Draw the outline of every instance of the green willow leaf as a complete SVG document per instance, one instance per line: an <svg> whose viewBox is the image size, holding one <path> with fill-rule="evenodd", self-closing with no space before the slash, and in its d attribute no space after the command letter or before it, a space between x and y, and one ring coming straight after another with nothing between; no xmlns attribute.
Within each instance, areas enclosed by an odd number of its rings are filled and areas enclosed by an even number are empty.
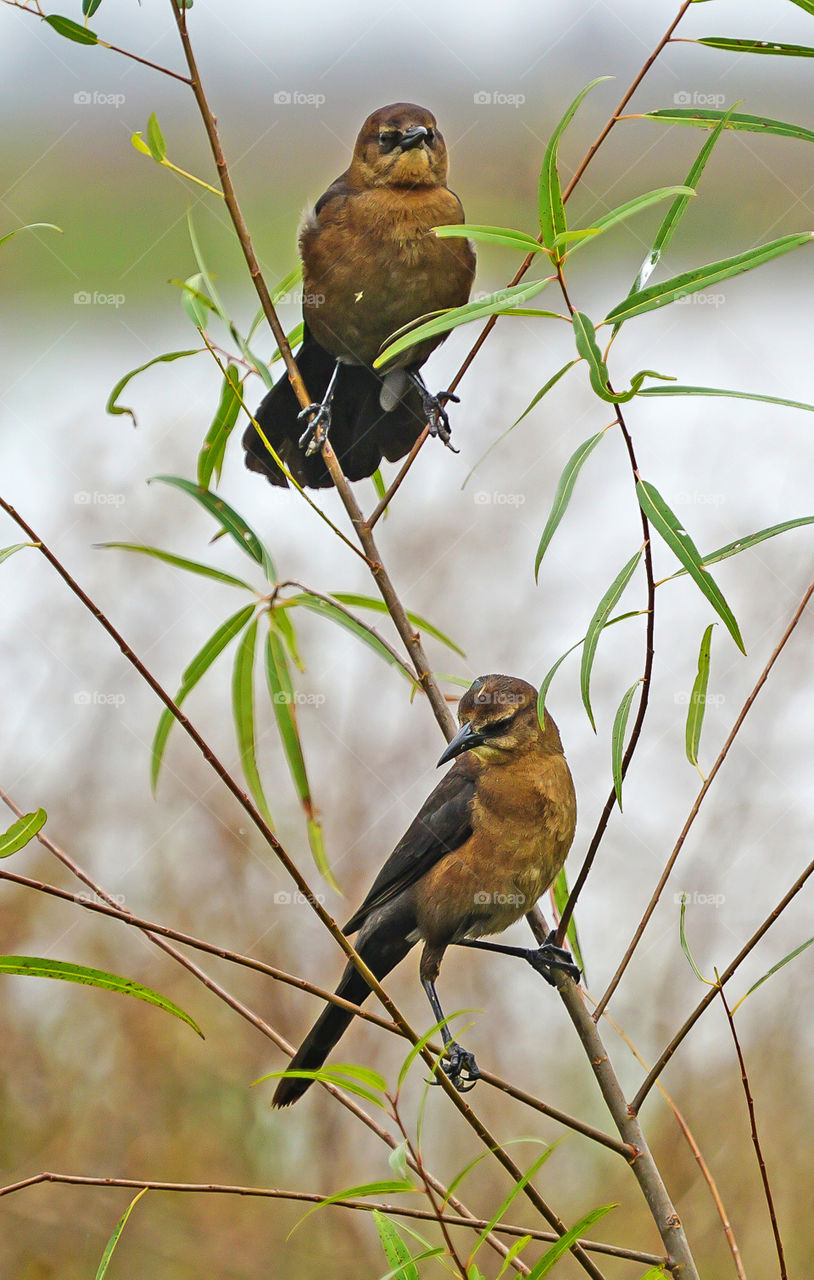
<svg viewBox="0 0 814 1280"><path fill-rule="evenodd" d="M814 943L814 936L797 947L775 964L756 982L755 982L733 1008L733 1014L738 1007L742 1004L747 997L783 967L799 955Z"/></svg>
<svg viewBox="0 0 814 1280"><path fill-rule="evenodd" d="M224 622L206 642L188 665L182 675L182 683L174 699L177 706L181 706L187 696L218 656L250 620L254 612L254 605L248 605L239 610ZM151 748L151 762L150 771L151 791L155 794L164 753L170 732L175 721L175 717L168 707L161 714Z"/></svg>
<svg viewBox="0 0 814 1280"><path fill-rule="evenodd" d="M527 1280L542 1280L560 1259L593 1224L608 1214L617 1205L612 1204L596 1208L583 1217L554 1243L531 1269Z"/></svg>
<svg viewBox="0 0 814 1280"><path fill-rule="evenodd" d="M407 616L411 623L420 630L433 637L457 654L462 657L466 656L463 650L453 641L421 615L408 611ZM388 609L383 600L351 593L331 592L333 598L347 606L369 609L381 613L388 613Z"/></svg>
<svg viewBox="0 0 814 1280"><path fill-rule="evenodd" d="M203 488L209 488L213 473L218 481L220 481L225 450L231 433L237 421L241 405L240 388L240 371L236 365L230 363L226 369L219 402L212 422L203 443L198 460L197 474L198 482Z"/></svg>
<svg viewBox="0 0 814 1280"><path fill-rule="evenodd" d="M777 257L814 240L814 232L805 232L785 236L743 253L685 273L631 295L612 309L606 317L606 323L623 322L652 310L659 308L721 281L753 269Z"/></svg>
<svg viewBox="0 0 814 1280"><path fill-rule="evenodd" d="M386 1259L391 1268L402 1276L404 1280L419 1280L419 1272L406 1246L402 1240L393 1222L378 1210L373 1210L374 1221Z"/></svg>
<svg viewBox="0 0 814 1280"><path fill-rule="evenodd" d="M542 725L544 721L545 701L549 687L558 669L568 656L582 645L587 637L582 637L559 657L546 674L539 688L537 708L538 712L538 718ZM632 617L640 616L643 611L635 610L620 615L608 621L605 625L609 626Z"/></svg>
<svg viewBox="0 0 814 1280"><path fill-rule="evenodd" d="M36 835L46 822L47 818L46 812L42 807L38 810L24 815L14 822L0 837L0 859L9 856L25 847Z"/></svg>
<svg viewBox="0 0 814 1280"><path fill-rule="evenodd" d="M687 897L686 893L682 893L681 897L679 926L680 930L680 941L681 947L697 978L708 985L712 985L708 981L700 971L691 952L685 930L685 917Z"/></svg>
<svg viewBox="0 0 814 1280"><path fill-rule="evenodd" d="M503 432L492 443L471 468L467 474L461 488L465 488L474 473L490 455L514 429L537 405L543 398L556 384L575 364L579 363L579 358L569 361L554 374L535 395L521 415Z"/></svg>
<svg viewBox="0 0 814 1280"><path fill-rule="evenodd" d="M814 15L814 0L792 0L792 2L808 13Z"/></svg>
<svg viewBox="0 0 814 1280"><path fill-rule="evenodd" d="M56 230L62 234L62 229L54 224L44 223L32 223L17 228L0 237L0 246L16 235L23 231L43 228Z"/></svg>
<svg viewBox="0 0 814 1280"><path fill-rule="evenodd" d="M814 57L814 48L807 46L768 41L761 41L721 37L696 38L693 42L711 48L738 53L749 53L763 55L803 57Z"/></svg>
<svg viewBox="0 0 814 1280"><path fill-rule="evenodd" d="M703 566L719 562L789 530L802 526L814 524L814 516L807 516L793 519L774 526L769 527L754 534L735 541L703 557L702 562ZM673 577L682 576L688 570L679 570Z"/></svg>
<svg viewBox="0 0 814 1280"><path fill-rule="evenodd" d="M19 551L27 547L35 547L39 544L31 543L19 543L0 549L0 563L1 563Z"/></svg>
<svg viewBox="0 0 814 1280"><path fill-rule="evenodd" d="M251 585L243 580L211 566L184 558L162 550L145 545L122 542L109 542L97 545L102 549L120 549L146 555L189 572L210 578L225 584L235 586L253 592Z"/></svg>
<svg viewBox="0 0 814 1280"><path fill-rule="evenodd" d="M532 1235L526 1235L517 1239L511 1247L506 1255L502 1266L496 1277L496 1280L501 1280L509 1269L514 1259L518 1257L531 1241Z"/></svg>
<svg viewBox="0 0 814 1280"><path fill-rule="evenodd" d="M433 228L435 235L441 238L449 238L464 237L479 241L495 243L519 250L525 253L538 253L543 251L542 245L530 235L513 229L464 223L439 226Z"/></svg>
<svg viewBox="0 0 814 1280"><path fill-rule="evenodd" d="M203 277L200 273L196 273L184 281L171 279L169 283L176 284L181 290L181 299L182 305L193 325L202 330L207 327L208 317L209 312L219 315L218 309L208 296L202 291Z"/></svg>
<svg viewBox="0 0 814 1280"><path fill-rule="evenodd" d="M729 130L768 134L814 142L814 131L792 123L741 113L728 113L718 110L674 108L645 113L644 118L659 120L666 123L708 128L712 128L722 119L726 119L725 127Z"/></svg>
<svg viewBox="0 0 814 1280"><path fill-rule="evenodd" d="M137 425L133 409L118 404L118 399L121 393L132 379L157 363L168 362L198 354L207 348L200 348L171 352L155 357L124 375L116 384L109 395L106 405L106 412L111 415L129 415L133 422L133 426Z"/></svg>
<svg viewBox="0 0 814 1280"><path fill-rule="evenodd" d="M541 562L570 501L579 472L590 454L603 438L605 428L580 445L567 462L560 476L551 509L539 543L535 559L535 581L537 581ZM560 376L565 371L561 369Z"/></svg>
<svg viewBox="0 0 814 1280"><path fill-rule="evenodd" d="M153 1005L177 1017L186 1023L203 1038L203 1034L193 1019L175 1004L151 989L131 980L105 971L47 958L0 955L0 974L37 977L68 981L83 985L88 985L137 998Z"/></svg>
<svg viewBox="0 0 814 1280"><path fill-rule="evenodd" d="M687 185L677 185L656 189L632 199L596 219L583 235L599 234L651 206L668 198L677 196L686 204L695 194L695 190ZM586 241L581 238L569 252L569 256L573 255Z"/></svg>
<svg viewBox="0 0 814 1280"><path fill-rule="evenodd" d="M106 1246L96 1274L96 1280L104 1280L113 1254L126 1224L133 1209L140 1199L145 1195L149 1188L145 1186L133 1199L120 1219ZM97 0L97 7L100 0Z"/></svg>
<svg viewBox="0 0 814 1280"><path fill-rule="evenodd" d="M622 786L623 782L622 769L625 735L633 698L642 681L638 679L625 693L614 718L611 737L612 773L617 802L621 813L622 809Z"/></svg>
<svg viewBox="0 0 814 1280"><path fill-rule="evenodd" d="M179 477L160 475L152 478L151 482L156 481L173 486L188 494L206 510L218 523L225 532L229 534L245 553L262 566L270 583L277 581L277 573L273 560L261 540L242 517L220 497L201 487L194 482Z"/></svg>
<svg viewBox="0 0 814 1280"><path fill-rule="evenodd" d="M674 553L723 621L739 649L745 654L744 644L735 618L718 586L704 568L702 558L689 534L652 484L639 480L636 487L640 505L652 525Z"/></svg>
<svg viewBox="0 0 814 1280"><path fill-rule="evenodd" d="M592 88L611 77L597 77L579 92L565 112L552 134L547 145L542 164L539 182L538 201L538 212L543 244L554 253L556 237L567 231L567 226L558 169L558 152L561 138L585 98Z"/></svg>
<svg viewBox="0 0 814 1280"><path fill-rule="evenodd" d="M344 1188L312 1206L297 1222L290 1232L289 1236L303 1224L313 1214L328 1206L345 1199L354 1199L415 1192L416 1188L411 1181L382 1180ZM305 1078L326 1079L330 1082L336 1084L337 1080L331 1080L330 1073L323 1069L314 1072L304 1071L294 1071L278 1074L296 1078ZM340 1086L354 1092L349 1084L342 1082Z"/></svg>
<svg viewBox="0 0 814 1280"><path fill-rule="evenodd" d="M85 17L88 18L92 17L101 5L102 0L82 0L82 12Z"/></svg>
<svg viewBox="0 0 814 1280"><path fill-rule="evenodd" d="M469 1256L470 1263L496 1225L521 1193L534 1175L550 1157L555 1150L555 1146L551 1146L536 1159L526 1173L514 1183L507 1195L492 1216L486 1226L480 1232Z"/></svg>
<svg viewBox="0 0 814 1280"><path fill-rule="evenodd" d="M147 144L153 159L158 163L162 163L166 156L166 144L155 111L149 115L147 130Z"/></svg>
<svg viewBox="0 0 814 1280"><path fill-rule="evenodd" d="M509 312L518 304L526 301L540 292L551 281L547 278L500 289L476 301L435 314L434 318L418 325L389 344L373 363L373 368L380 368L402 352L427 339L448 332L461 325L489 317L494 314L503 314Z"/></svg>
<svg viewBox="0 0 814 1280"><path fill-rule="evenodd" d="M672 381L670 375L662 375L653 370L643 370L632 376L630 388L624 392L614 392L610 386L609 372L596 339L594 326L588 317L577 311L571 316L577 349L580 356L587 362L591 385L596 395L606 402L614 404L628 402L638 393L646 376Z"/></svg>
<svg viewBox="0 0 814 1280"><path fill-rule="evenodd" d="M358 620L348 615L340 609L317 597L306 594L292 597L284 603L286 608L301 607L309 609L348 631L372 649L390 665L395 667L414 686L416 682L405 670L396 656L387 648L373 631Z"/></svg>
<svg viewBox="0 0 814 1280"><path fill-rule="evenodd" d="M814 412L814 404L777 397L755 393L750 393L716 388L680 385L671 385L662 387L649 387L639 392L639 396L691 396L731 398L748 400L788 407Z"/></svg>
<svg viewBox="0 0 814 1280"><path fill-rule="evenodd" d="M256 617L247 627L236 651L232 684L232 708L237 740L243 772L250 792L267 824L273 827L273 822L263 789L257 765L254 696L254 662L258 622Z"/></svg>
<svg viewBox="0 0 814 1280"><path fill-rule="evenodd" d="M283 641L275 628L279 617L284 616L284 610L272 610L266 645L266 674L270 697L282 745L305 816L310 843L316 866L320 873L335 889L339 889L325 854L321 828L313 802L296 716L296 696L289 669Z"/></svg>
<svg viewBox="0 0 814 1280"><path fill-rule="evenodd" d="M685 746L687 758L690 764L698 768L698 751L706 706L706 698L709 675L711 640L714 624L709 624L703 635L699 652L697 672L689 702L685 734Z"/></svg>
<svg viewBox="0 0 814 1280"><path fill-rule="evenodd" d="M587 629L582 655L580 681L582 700L591 725L596 733L596 727L590 701L590 678L600 634L606 625L611 611L621 597L638 565L643 554L640 550L627 562L603 596L596 609Z"/></svg>
<svg viewBox="0 0 814 1280"><path fill-rule="evenodd" d="M577 931L575 918L572 913L567 929L566 934L574 960L582 973L583 984L588 985L585 976L585 966ZM569 889L565 867L563 867L558 874L552 887L552 891L558 914L561 919L569 896Z"/></svg>
<svg viewBox="0 0 814 1280"><path fill-rule="evenodd" d="M99 43L98 37L94 32L66 17L58 15L42 15L47 24L61 36L77 43L87 45L95 45Z"/></svg>

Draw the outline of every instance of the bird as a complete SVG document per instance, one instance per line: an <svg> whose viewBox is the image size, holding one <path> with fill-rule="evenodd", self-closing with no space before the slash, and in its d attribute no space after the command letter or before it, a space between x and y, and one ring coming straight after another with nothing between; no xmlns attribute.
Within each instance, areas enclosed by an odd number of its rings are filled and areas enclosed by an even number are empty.
<svg viewBox="0 0 814 1280"><path fill-rule="evenodd" d="M522 957L553 985L558 968L578 981L581 974L568 951L555 945L553 932L538 948L529 949L482 941L484 936L500 933L529 911L558 875L572 842L576 823L576 796L557 726L546 710L540 723L535 686L520 678L491 673L477 678L459 701L459 727L437 764L452 763L384 864L361 905L344 926L346 936L358 932L356 950L377 979L385 977L419 941L423 944L419 967L421 981L442 1034L445 1055L440 1065L460 1092L473 1088L480 1074L474 1055L455 1041L447 1027L435 986L446 947L463 945ZM339 1006L328 1003L278 1082L271 1104L284 1108L299 1099L312 1083L311 1073L320 1068L349 1025L354 1014ZM371 990L352 962L347 964L335 994L360 1005Z"/></svg>
<svg viewBox="0 0 814 1280"><path fill-rule="evenodd" d="M447 392L431 395L418 371L446 334L426 339L374 370L371 365L394 332L430 313L466 304L475 274L475 251L467 237L440 239L432 233L435 226L464 223L462 203L447 186L448 151L433 114L425 108L404 102L381 107L369 116L358 134L349 168L334 181L306 215L298 237L303 270L303 342L295 358L313 404L302 410L286 373L265 396L243 437L246 467L265 474L270 483L284 487L289 482L263 442L263 434L299 484L317 489L333 483L320 451L327 434L347 478L354 481L374 474L383 459L395 461L408 452L426 425L448 445L451 431L443 402L458 399Z"/></svg>

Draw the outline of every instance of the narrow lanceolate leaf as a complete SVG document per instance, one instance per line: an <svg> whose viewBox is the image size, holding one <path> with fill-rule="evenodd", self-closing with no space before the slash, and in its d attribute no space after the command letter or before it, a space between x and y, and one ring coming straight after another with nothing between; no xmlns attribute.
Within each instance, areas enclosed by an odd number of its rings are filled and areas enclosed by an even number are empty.
<svg viewBox="0 0 814 1280"><path fill-rule="evenodd" d="M305 814L309 841L317 868L321 874L334 888L338 887L325 854L322 830L313 802L296 716L296 697L291 678L282 638L275 629L277 622L284 614L285 610L274 610L271 615L266 647L266 673L270 696L280 738L293 780Z"/></svg>
<svg viewBox="0 0 814 1280"><path fill-rule="evenodd" d="M664 187L645 193L626 202L596 219L583 234L589 237L603 232L634 215L655 204L671 197L677 196L686 204L694 195L696 191L685 185ZM574 245L569 253L570 257L585 243L585 239L581 238Z"/></svg>
<svg viewBox="0 0 814 1280"><path fill-rule="evenodd" d="M702 564L705 566L719 562L789 530L806 525L814 524L814 516L807 516L793 519L774 526L769 527L754 534L737 540L703 557ZM679 570L674 576L682 576L687 570Z"/></svg>
<svg viewBox="0 0 814 1280"><path fill-rule="evenodd" d="M768 134L814 142L814 131L792 123L741 113L726 113L719 110L713 110L689 108L672 108L645 113L645 118L659 120L666 123L708 128L712 128L722 119L727 117L725 127L730 130Z"/></svg>
<svg viewBox="0 0 814 1280"><path fill-rule="evenodd" d="M256 618L246 629L236 652L232 684L232 700L233 716L243 772L250 792L266 822L272 827L273 822L263 790L257 766L254 695L254 661L258 622Z"/></svg>
<svg viewBox="0 0 814 1280"><path fill-rule="evenodd" d="M706 629L702 638L699 652L697 672L692 691L688 708L685 737L686 752L689 762L698 769L698 751L706 706L706 699L709 675L711 640L714 624L710 624Z"/></svg>
<svg viewBox="0 0 814 1280"><path fill-rule="evenodd" d="M274 625L281 637L293 662L300 672L305 672L305 667L298 650L294 625L288 612L284 607L274 607Z"/></svg>
<svg viewBox="0 0 814 1280"><path fill-rule="evenodd" d="M92 986L141 999L172 1014L188 1024L203 1038L203 1034L193 1019L176 1005L156 992L131 980L108 972L47 958L0 955L0 974L38 977L62 980Z"/></svg>
<svg viewBox="0 0 814 1280"><path fill-rule="evenodd" d="M251 585L245 581L216 568L205 564L187 559L159 549L140 544L133 544L121 542L110 542L97 545L104 549L122 549L153 557L174 566L195 574L211 578L222 583L253 591Z"/></svg>
<svg viewBox="0 0 814 1280"><path fill-rule="evenodd" d="M685 917L687 897L686 893L682 893L680 908L680 941L681 947L693 970L698 979L710 986L711 985L700 971L691 952L686 935L685 926Z"/></svg>
<svg viewBox="0 0 814 1280"><path fill-rule="evenodd" d="M204 278L199 272L182 281L171 278L170 283L176 284L181 290L181 299L182 305L191 322L198 328L204 330L207 326L209 313L220 315L218 309L209 297L203 292Z"/></svg>
<svg viewBox="0 0 814 1280"><path fill-rule="evenodd" d="M276 581L277 575L273 560L261 540L242 517L221 498L191 481L179 477L160 475L152 479L173 486L187 493L204 508L250 557L263 567L269 582Z"/></svg>
<svg viewBox="0 0 814 1280"><path fill-rule="evenodd" d="M136 419L133 409L118 404L118 397L130 381L136 376L157 363L170 362L197 354L206 349L206 347L172 352L155 357L144 364L130 371L119 380L111 391L106 404L106 413L113 415L129 415L135 427Z"/></svg>
<svg viewBox="0 0 814 1280"><path fill-rule="evenodd" d="M665 380L673 380L670 375L662 375L652 370L643 370L632 376L630 388L623 392L615 392L611 389L608 369L597 342L593 324L586 315L577 311L573 313L572 321L578 354L587 362L591 385L596 395L608 403L625 403L638 394L644 380L648 376Z"/></svg>
<svg viewBox="0 0 814 1280"><path fill-rule="evenodd" d="M622 322L668 304L724 280L753 269L792 250L812 242L814 233L804 232L785 236L738 255L719 261L680 275L631 295L611 310L605 319L609 323Z"/></svg>
<svg viewBox="0 0 814 1280"><path fill-rule="evenodd" d="M103 0L82 0L82 13L87 18L92 17L100 6Z"/></svg>
<svg viewBox="0 0 814 1280"><path fill-rule="evenodd" d="M120 1219L106 1246L96 1274L96 1280L103 1280L107 1273L112 1256L131 1213L137 1203L146 1193L149 1188L144 1187L133 1199Z"/></svg>
<svg viewBox="0 0 814 1280"><path fill-rule="evenodd" d="M510 1268L513 1261L525 1249L532 1239L531 1235L525 1235L516 1240L509 1250L504 1259L504 1262L496 1276L496 1280L502 1280L502 1278Z"/></svg>
<svg viewBox="0 0 814 1280"><path fill-rule="evenodd" d="M814 404L767 395L715 388L679 385L670 385L662 387L651 387L638 392L642 396L691 396L732 398L748 400L788 407L814 412Z"/></svg>
<svg viewBox="0 0 814 1280"><path fill-rule="evenodd" d="M480 1233L470 1254L470 1261L474 1258L481 1246L511 1205L517 1198L534 1175L553 1153L556 1147L552 1146L545 1151L533 1163L525 1174L514 1184L509 1192Z"/></svg>
<svg viewBox="0 0 814 1280"><path fill-rule="evenodd" d="M592 728L596 731L595 723L590 701L590 681L592 668L600 635L607 623L611 612L626 588L642 556L642 551L638 551L625 565L601 599L587 630L582 656L580 679L582 699Z"/></svg>
<svg viewBox="0 0 814 1280"><path fill-rule="evenodd" d="M155 111L149 115L147 129L147 144L153 158L156 162L160 163L166 158L166 145Z"/></svg>
<svg viewBox="0 0 814 1280"><path fill-rule="evenodd" d="M449 238L464 237L479 241L495 243L527 253L537 253L542 251L542 245L530 235L521 231L505 228L472 224L453 224L434 227L434 234L440 238Z"/></svg>
<svg viewBox="0 0 814 1280"><path fill-rule="evenodd" d="M403 667L397 655L388 648L373 630L340 609L317 597L303 594L291 598L285 602L285 607L304 607L328 619L348 631L373 650L389 664L397 669L414 685L415 681Z"/></svg>
<svg viewBox="0 0 814 1280"><path fill-rule="evenodd" d="M47 818L46 812L42 807L38 810L24 815L14 822L0 837L0 858L10 856L24 847L30 842L45 823Z"/></svg>
<svg viewBox="0 0 814 1280"><path fill-rule="evenodd" d="M794 959L814 943L814 936L797 947L775 964L756 982L755 982L733 1008L733 1013L746 998L772 976L792 960Z"/></svg>
<svg viewBox="0 0 814 1280"><path fill-rule="evenodd" d="M254 612L254 605L248 605L239 610L222 624L194 657L182 675L182 683L175 697L176 704L180 707L187 696L222 651L249 621ZM151 750L151 790L155 793L163 757L170 731L175 721L173 714L167 707L160 716Z"/></svg>
<svg viewBox="0 0 814 1280"><path fill-rule="evenodd" d="M62 229L54 224L44 223L33 223L18 227L11 231L0 237L0 245L5 243L16 235L23 231L43 228L52 229L62 233Z"/></svg>
<svg viewBox="0 0 814 1280"><path fill-rule="evenodd" d="M469 471L461 487L465 488L474 473L486 459L536 406L543 398L556 384L580 360L574 359L568 362L553 375L535 395L521 415L499 436L494 440Z"/></svg>
<svg viewBox="0 0 814 1280"><path fill-rule="evenodd" d="M229 364L226 369L219 402L215 415L203 443L198 460L197 476L199 484L205 488L209 488L212 475L220 480L223 461L226 445L237 420L241 406L240 387L240 373L237 365Z"/></svg>
<svg viewBox="0 0 814 1280"><path fill-rule="evenodd" d="M407 616L411 623L423 632L430 635L462 657L466 656L463 650L453 641L421 615L408 611ZM383 600L356 594L332 592L333 597L340 602L348 606L368 609L381 613L388 613L387 607Z"/></svg>
<svg viewBox="0 0 814 1280"><path fill-rule="evenodd" d="M595 1223L617 1206L612 1204L594 1209L584 1216L555 1243L551 1246L537 1263L532 1268L527 1280L543 1280L557 1263L579 1238L583 1236L590 1228Z"/></svg>
<svg viewBox="0 0 814 1280"><path fill-rule="evenodd" d="M686 210L690 199L689 195L680 195L671 205L657 233L650 251L643 263L629 292L628 296L643 290L653 271L665 253ZM692 191L696 190L702 174L732 111L723 116L704 143L685 180L684 186Z"/></svg>
<svg viewBox="0 0 814 1280"><path fill-rule="evenodd" d="M98 36L87 28L66 17L58 15L42 15L44 19L57 33L65 38L81 44L90 45L98 44Z"/></svg>
<svg viewBox="0 0 814 1280"><path fill-rule="evenodd" d="M555 238L565 232L567 228L558 169L558 151L561 138L590 89L610 77L598 77L580 91L568 108L553 132L546 148L540 173L538 207L539 219L543 243L550 251L555 252Z"/></svg>
<svg viewBox="0 0 814 1280"><path fill-rule="evenodd" d="M611 737L612 763L612 773L617 802L621 812L622 808L622 789L623 779L622 768L626 728L634 696L641 683L641 679L635 682L625 693L614 718Z"/></svg>
<svg viewBox="0 0 814 1280"><path fill-rule="evenodd" d="M563 867L558 874L552 887L552 893L559 917L563 914L569 895L569 889L565 867ZM578 937L575 919L572 913L568 926L566 935L572 955L583 976L585 982L585 965Z"/></svg>
<svg viewBox="0 0 814 1280"><path fill-rule="evenodd" d="M602 439L605 433L605 429L583 442L569 459L559 479L551 510L542 534L535 558L535 581L537 580L540 565L554 533L564 514L573 492L579 472L590 454Z"/></svg>
<svg viewBox="0 0 814 1280"><path fill-rule="evenodd" d="M560 656L545 675L539 689L537 707L539 720L542 726L544 720L545 702L548 690L555 675L560 666L570 654L580 647L586 641L584 636ZM644 611L635 610L619 615L609 621L604 625L609 626L627 619L638 616Z"/></svg>
<svg viewBox="0 0 814 1280"><path fill-rule="evenodd" d="M373 1210L373 1217L386 1259L391 1269L398 1270L404 1280L419 1280L419 1272L406 1246L402 1240L394 1224L378 1210Z"/></svg>
<svg viewBox="0 0 814 1280"><path fill-rule="evenodd" d="M456 327L497 314L509 313L515 308L540 292L551 281L547 278L500 289L483 298L435 315L432 319L418 325L389 344L374 362L374 368L378 368L387 363L397 355L424 340L450 331Z"/></svg>
<svg viewBox="0 0 814 1280"><path fill-rule="evenodd" d="M300 1218L289 1233L289 1237L313 1214L330 1205L344 1199L353 1199L374 1196L386 1196L417 1190L411 1181L397 1182L393 1180L381 1180L344 1188L314 1205ZM293 1071L282 1073L272 1073L271 1078L275 1075L286 1076L293 1078L309 1078L324 1079L338 1084L352 1092L359 1092L343 1082L332 1080L330 1071L323 1068L318 1071Z"/></svg>
<svg viewBox="0 0 814 1280"><path fill-rule="evenodd" d="M640 505L652 525L672 550L721 618L741 651L745 653L744 644L735 618L716 583L704 569L702 558L689 534L652 484L639 480L637 484L637 493Z"/></svg>
<svg viewBox="0 0 814 1280"><path fill-rule="evenodd" d="M770 41L763 41L718 37L696 38L695 43L716 49L741 53L747 53L777 56L806 57L814 57L814 47Z"/></svg>
<svg viewBox="0 0 814 1280"><path fill-rule="evenodd" d="M33 543L19 543L0 549L0 563L9 558L17 552L27 547L34 547L38 545Z"/></svg>
<svg viewBox="0 0 814 1280"><path fill-rule="evenodd" d="M810 14L814 15L814 0L792 0L792 2Z"/></svg>

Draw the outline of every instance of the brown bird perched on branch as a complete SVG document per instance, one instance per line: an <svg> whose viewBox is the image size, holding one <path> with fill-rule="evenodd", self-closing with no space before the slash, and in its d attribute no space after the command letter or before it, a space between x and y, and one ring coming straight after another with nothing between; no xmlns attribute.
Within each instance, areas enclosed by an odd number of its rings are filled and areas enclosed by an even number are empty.
<svg viewBox="0 0 814 1280"><path fill-rule="evenodd" d="M333 182L306 217L299 239L303 268L304 337L296 361L314 403L302 411L286 374L266 395L255 415L263 434L300 484L321 488L332 483L320 451L329 427L331 444L348 479L355 480L373 474L384 457L393 462L408 452L426 424L448 444L450 428L442 401L457 397L429 394L418 371L444 335L434 337L394 358L380 373L371 366L393 332L426 314L467 303L474 275L476 254L465 238L439 239L431 233L434 226L464 222L461 202L447 187L447 149L433 115L423 107L401 102L379 109L366 120L357 139L349 169ZM265 473L272 483L285 486L288 482L252 423L243 436L247 468Z"/></svg>
<svg viewBox="0 0 814 1280"><path fill-rule="evenodd" d="M579 973L568 952L554 945L551 938L535 950L479 941L482 936L501 932L529 911L557 876L572 842L577 818L573 783L556 725L546 711L544 727L538 721L536 689L522 679L492 674L476 679L459 703L460 729L441 756L439 765L455 758L455 764L435 788L377 876L365 900L343 928L347 935L360 931L355 947L376 978L383 978L421 941L420 977L438 1022L444 1017L434 986L446 947L459 944L523 957L552 984L554 969L563 969L578 981ZM337 1005L328 1005L290 1062L289 1071L313 1071L320 1067L354 1016ZM460 1091L473 1087L479 1072L473 1055L454 1041L445 1023L441 1030L447 1055L441 1066ZM354 965L348 962L336 993L358 1005L369 995L369 987ZM278 1083L272 1104L281 1108L295 1102L310 1086L309 1078L286 1075Z"/></svg>

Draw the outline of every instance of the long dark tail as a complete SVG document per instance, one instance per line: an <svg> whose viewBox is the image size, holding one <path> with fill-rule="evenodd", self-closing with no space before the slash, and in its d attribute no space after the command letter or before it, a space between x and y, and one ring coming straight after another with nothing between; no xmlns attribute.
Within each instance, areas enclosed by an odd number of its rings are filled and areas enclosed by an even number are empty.
<svg viewBox="0 0 814 1280"><path fill-rule="evenodd" d="M406 455L425 425L420 398L414 387L409 386L401 401L386 413L378 403L383 381L366 366L343 365L340 369L333 401L330 440L347 479L356 480L372 475L384 457L392 461ZM313 488L328 487L333 483L319 452L307 458L297 443L307 424L298 420L300 406L285 373L264 398L255 414L256 421L277 453L300 484ZM334 358L317 343L307 331L296 359L309 394L315 403L322 400L335 364ZM269 453L252 422L243 435L246 467L264 474L272 484L286 487L287 478Z"/></svg>
<svg viewBox="0 0 814 1280"><path fill-rule="evenodd" d="M328 1004L290 1062L289 1070L314 1070L320 1067L346 1030L354 1015L336 1005ZM361 956L377 978L382 979L405 957L413 944L405 940L403 931L396 937L383 935L383 930L374 932L357 946ZM350 962L346 967L336 991L338 995L357 1004L363 1003L370 994L370 988L356 968ZM281 1078L272 1099L272 1106L279 1108L289 1106L300 1098L314 1081L306 1078Z"/></svg>

